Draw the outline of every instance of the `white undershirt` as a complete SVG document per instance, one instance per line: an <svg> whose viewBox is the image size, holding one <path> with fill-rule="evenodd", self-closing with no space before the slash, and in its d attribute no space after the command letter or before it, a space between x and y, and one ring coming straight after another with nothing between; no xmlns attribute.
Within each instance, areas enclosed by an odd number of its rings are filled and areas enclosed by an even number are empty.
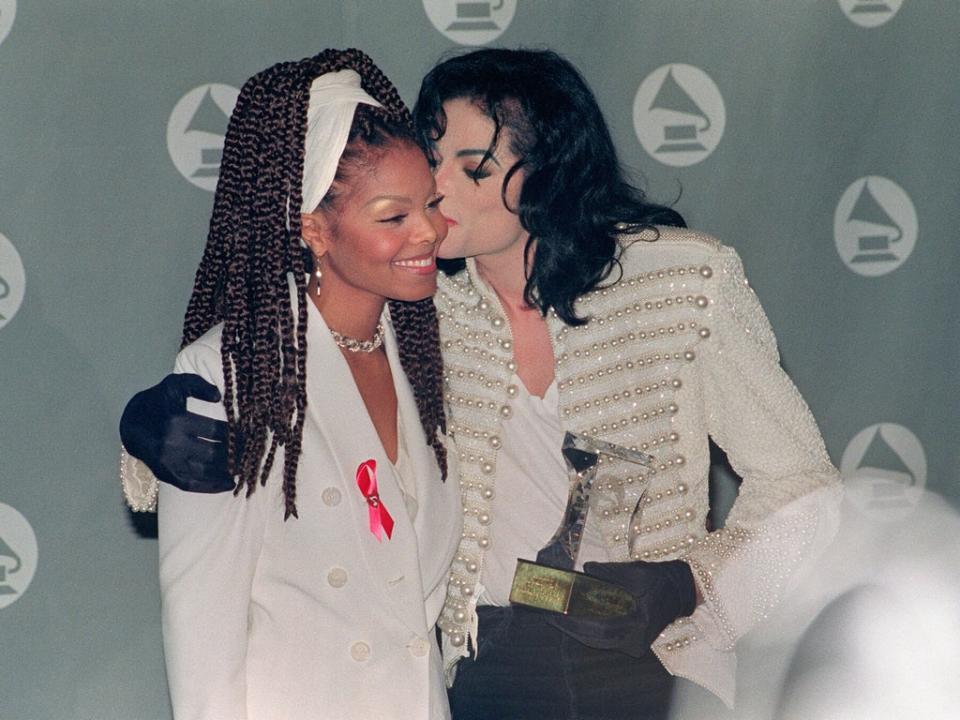
<svg viewBox="0 0 960 720"><path fill-rule="evenodd" d="M519 390L511 403L512 415L501 423L501 448L498 455L494 497L491 504L491 544L486 552L480 580L479 605L509 605L509 593L518 558L533 560L558 529L567 504L569 492L568 472L561 451L564 432L559 415L559 395L555 379L542 398L530 394L515 374L511 381ZM589 515L575 569L581 569L583 561L608 560L600 534Z"/></svg>

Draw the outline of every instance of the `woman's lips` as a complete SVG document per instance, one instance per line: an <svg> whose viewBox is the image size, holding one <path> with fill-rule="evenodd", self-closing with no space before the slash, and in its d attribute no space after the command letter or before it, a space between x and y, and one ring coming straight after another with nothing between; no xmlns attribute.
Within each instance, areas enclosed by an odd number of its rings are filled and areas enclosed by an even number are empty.
<svg viewBox="0 0 960 720"><path fill-rule="evenodd" d="M434 255L431 253L423 256L394 261L393 264L398 267L403 268L404 270L418 274L430 274L436 271L436 264Z"/></svg>

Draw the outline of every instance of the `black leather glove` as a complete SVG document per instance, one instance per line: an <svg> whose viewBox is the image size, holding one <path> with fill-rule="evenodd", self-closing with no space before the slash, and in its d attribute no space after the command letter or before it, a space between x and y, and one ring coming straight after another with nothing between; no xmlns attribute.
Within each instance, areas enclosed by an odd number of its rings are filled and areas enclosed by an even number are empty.
<svg viewBox="0 0 960 720"><path fill-rule="evenodd" d="M196 374L169 374L159 384L136 394L127 404L121 417L119 430L123 445L130 454L144 462L159 480L191 492L214 493L234 490L234 481L227 471L227 423L187 412L186 405L188 396L211 402L220 401L220 391Z"/></svg>
<svg viewBox="0 0 960 720"><path fill-rule="evenodd" d="M693 575L689 565L679 560L661 562L647 562L641 561L614 563L589 562L584 564L584 573L621 586L635 596L638 608L627 616L599 619L550 614L549 620L555 627L588 646L600 649L614 650L637 657L644 655L664 628L677 618L690 615L696 607L696 591Z"/></svg>

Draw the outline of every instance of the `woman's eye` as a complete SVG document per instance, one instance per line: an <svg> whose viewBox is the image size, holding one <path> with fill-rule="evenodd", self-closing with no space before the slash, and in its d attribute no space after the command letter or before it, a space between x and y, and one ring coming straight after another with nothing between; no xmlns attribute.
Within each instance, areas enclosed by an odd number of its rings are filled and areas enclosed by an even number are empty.
<svg viewBox="0 0 960 720"><path fill-rule="evenodd" d="M378 222L389 224L398 224L402 222L406 218L407 214L401 214L382 219Z"/></svg>
<svg viewBox="0 0 960 720"><path fill-rule="evenodd" d="M428 210L433 210L437 209L444 198L445 197L441 195L430 201L426 206Z"/></svg>

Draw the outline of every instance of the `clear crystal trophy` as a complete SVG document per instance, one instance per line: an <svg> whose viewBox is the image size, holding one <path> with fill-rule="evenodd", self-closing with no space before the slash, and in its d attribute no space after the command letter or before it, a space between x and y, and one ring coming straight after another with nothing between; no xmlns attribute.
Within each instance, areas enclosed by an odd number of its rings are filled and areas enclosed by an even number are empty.
<svg viewBox="0 0 960 720"><path fill-rule="evenodd" d="M597 465L601 454L646 466L652 465L655 459L651 455L583 435L567 432L561 449L570 475L571 488L564 516L558 529L546 546L538 552L536 562L518 559L510 596L510 603L576 616L604 618L629 614L635 610L635 597L622 587L574 570L589 508L589 498L597 472Z"/></svg>

